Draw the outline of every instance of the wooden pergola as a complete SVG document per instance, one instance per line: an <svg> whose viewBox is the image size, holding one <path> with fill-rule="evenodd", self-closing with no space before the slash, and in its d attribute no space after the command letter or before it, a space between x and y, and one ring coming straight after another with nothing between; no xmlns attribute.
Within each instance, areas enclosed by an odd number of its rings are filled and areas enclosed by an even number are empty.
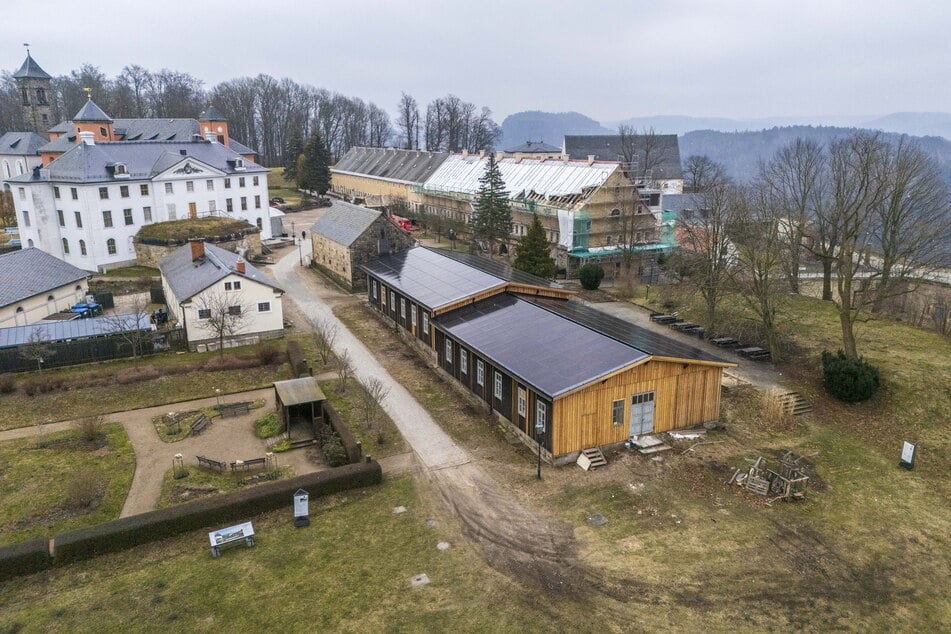
<svg viewBox="0 0 951 634"><path fill-rule="evenodd" d="M322 409L321 404L326 398L314 377L301 378L274 382L275 396L275 401L287 433L290 434L290 422L293 416L306 416L312 424L315 419L322 418Z"/></svg>

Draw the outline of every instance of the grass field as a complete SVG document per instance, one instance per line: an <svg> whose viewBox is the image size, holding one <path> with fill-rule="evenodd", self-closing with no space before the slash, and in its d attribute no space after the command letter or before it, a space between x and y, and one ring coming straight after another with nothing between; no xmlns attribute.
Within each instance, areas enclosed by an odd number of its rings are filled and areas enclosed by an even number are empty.
<svg viewBox="0 0 951 634"><path fill-rule="evenodd" d="M361 400L363 388L356 379L348 379L347 388L342 391L337 380L324 381L320 383L321 388L328 400L344 421L349 421L350 430L361 444L364 455L380 458L405 452L407 448L406 444L399 432L387 414L380 409L375 419L374 429L368 429L365 424L365 415Z"/></svg>
<svg viewBox="0 0 951 634"><path fill-rule="evenodd" d="M169 470L164 476L158 508L163 508L206 496L229 492L245 487L274 480L290 478L295 475L290 467L277 467L272 474L264 471L229 473L221 473L191 465L185 465L184 470L187 476L175 479L175 468Z"/></svg>
<svg viewBox="0 0 951 634"><path fill-rule="evenodd" d="M284 169L281 167L277 168L272 168L268 174L268 188L270 198L279 197L284 199L286 205L297 208L300 208L302 196L297 190L295 184L286 182L283 178Z"/></svg>
<svg viewBox="0 0 951 634"><path fill-rule="evenodd" d="M31 438L0 442L0 546L37 537L48 537L63 531L96 524L118 517L130 488L135 466L133 451L121 424L104 425L102 439L98 442L86 442L77 429ZM83 486L83 480L92 485L93 503L86 507L75 507L72 486Z"/></svg>

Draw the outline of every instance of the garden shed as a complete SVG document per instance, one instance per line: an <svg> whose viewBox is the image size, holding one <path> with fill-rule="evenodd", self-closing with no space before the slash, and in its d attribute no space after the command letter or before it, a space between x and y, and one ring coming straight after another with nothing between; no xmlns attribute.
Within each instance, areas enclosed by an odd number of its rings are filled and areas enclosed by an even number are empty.
<svg viewBox="0 0 951 634"><path fill-rule="evenodd" d="M290 436L292 427L296 425L303 425L305 429L309 431L313 429L315 421L322 420L323 414L323 403L326 398L314 377L305 377L289 380L274 382L275 396L275 402L286 431Z"/></svg>

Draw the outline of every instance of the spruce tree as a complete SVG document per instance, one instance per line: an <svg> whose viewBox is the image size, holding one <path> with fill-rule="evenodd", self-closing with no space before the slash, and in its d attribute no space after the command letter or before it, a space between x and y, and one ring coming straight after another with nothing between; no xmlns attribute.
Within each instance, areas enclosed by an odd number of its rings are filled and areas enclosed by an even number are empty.
<svg viewBox="0 0 951 634"><path fill-rule="evenodd" d="M331 175L330 171L331 155L319 132L315 131L304 147L303 160L299 166L297 177L297 183L300 188L311 191L316 191L321 197L330 189L331 181Z"/></svg>
<svg viewBox="0 0 951 634"><path fill-rule="evenodd" d="M532 224L515 249L515 256L512 266L516 269L547 279L552 279L556 271L556 264L550 253L550 247L544 229L537 216L533 214Z"/></svg>
<svg viewBox="0 0 951 634"><path fill-rule="evenodd" d="M490 154L485 173L480 179L480 188L477 195L476 212L472 222L473 226L474 237L479 240L484 240L488 243L490 254L494 252L494 246L496 242L505 241L510 234L512 220L508 194L497 163L494 156Z"/></svg>
<svg viewBox="0 0 951 634"><path fill-rule="evenodd" d="M304 151L303 143L300 136L295 135L290 140L284 154L283 167L284 167L283 178L285 182L296 182L298 172L297 168L298 160Z"/></svg>

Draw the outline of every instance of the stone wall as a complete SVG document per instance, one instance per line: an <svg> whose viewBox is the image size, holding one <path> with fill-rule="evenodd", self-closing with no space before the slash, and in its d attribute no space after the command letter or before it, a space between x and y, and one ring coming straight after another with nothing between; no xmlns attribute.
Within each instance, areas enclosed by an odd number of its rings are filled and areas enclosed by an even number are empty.
<svg viewBox="0 0 951 634"><path fill-rule="evenodd" d="M136 264L144 266L157 267L159 261L172 252L184 246L187 242L164 245L141 244L135 241ZM218 241L211 239L205 241L216 246L236 253L241 249L246 255L246 259L252 255L261 254L261 242L259 233L250 233L237 240Z"/></svg>
<svg viewBox="0 0 951 634"><path fill-rule="evenodd" d="M379 241L381 237L386 240L390 254L400 252L408 249L414 245L415 239L412 235L401 229L384 216L380 216L371 225L350 247L351 271L351 286L354 291L366 290L366 274L359 268L364 264L379 257Z"/></svg>

